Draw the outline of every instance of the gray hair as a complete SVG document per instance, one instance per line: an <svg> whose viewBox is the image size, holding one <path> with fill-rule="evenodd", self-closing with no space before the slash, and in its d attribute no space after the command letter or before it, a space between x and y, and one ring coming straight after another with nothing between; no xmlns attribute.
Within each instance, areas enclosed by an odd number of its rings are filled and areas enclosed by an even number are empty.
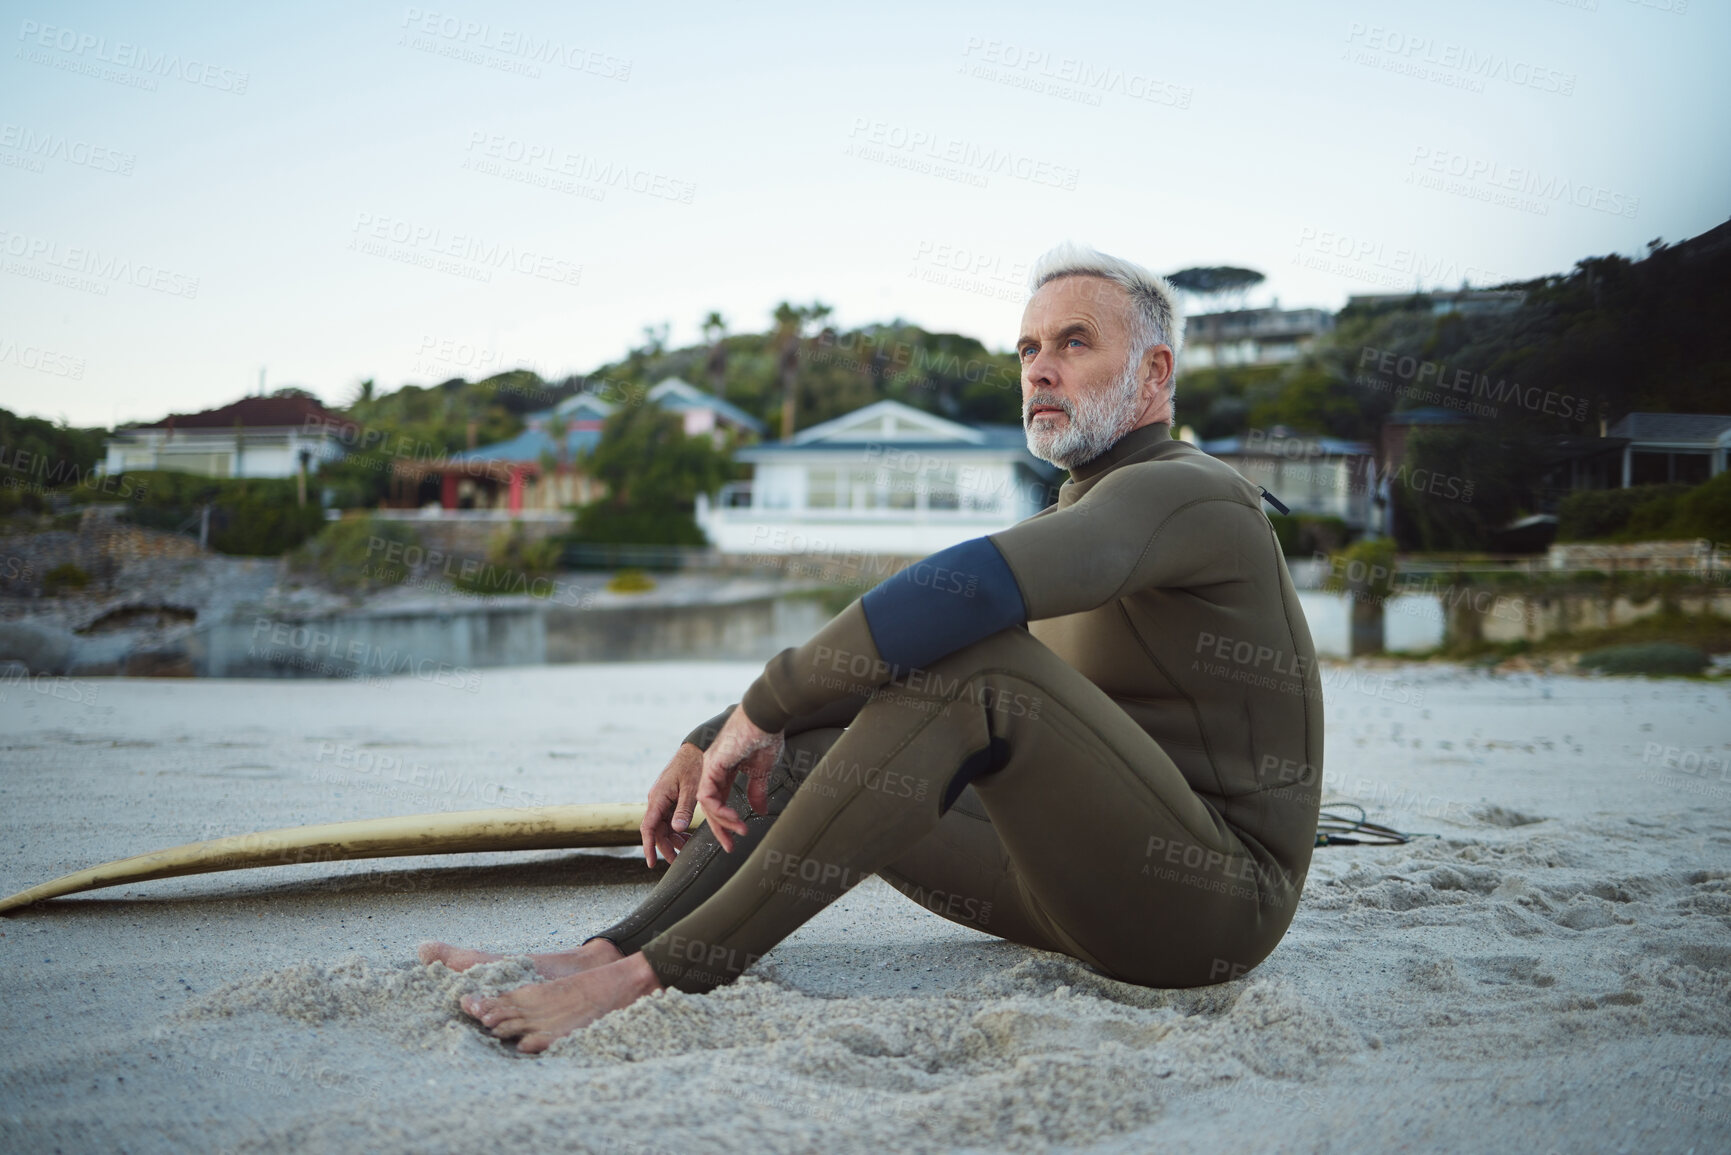
<svg viewBox="0 0 1731 1155"><path fill-rule="evenodd" d="M1054 279L1070 276L1091 276L1105 279L1124 287L1132 302L1130 362L1134 362L1156 345L1165 345L1171 349L1175 363L1182 348L1185 320L1174 289L1166 279L1137 264L1073 242L1065 242L1048 251L1035 262L1029 278L1030 295ZM1169 385L1175 421L1175 374Z"/></svg>

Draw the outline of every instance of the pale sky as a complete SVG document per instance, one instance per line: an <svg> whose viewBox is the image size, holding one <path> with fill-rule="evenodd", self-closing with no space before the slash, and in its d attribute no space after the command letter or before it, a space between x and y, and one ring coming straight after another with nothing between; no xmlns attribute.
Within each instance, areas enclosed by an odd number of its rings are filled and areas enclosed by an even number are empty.
<svg viewBox="0 0 1731 1155"><path fill-rule="evenodd" d="M1168 272L1193 264L1244 264L1269 275L1250 303L1338 308L1349 294L1532 276L1705 231L1731 216L1731 150L1725 149L1731 7L1721 0L1527 0L1169 3L766 5L734 3L169 4L34 2L0 7L0 407L90 426L220 406L258 388L299 385L339 404L368 376L387 389L526 365L553 379L622 356L648 325L669 321L675 345L693 341L711 308L741 330L763 328L776 301L824 299L845 326L898 317L1007 348L1017 330L1027 263L1058 240L1079 240Z"/></svg>

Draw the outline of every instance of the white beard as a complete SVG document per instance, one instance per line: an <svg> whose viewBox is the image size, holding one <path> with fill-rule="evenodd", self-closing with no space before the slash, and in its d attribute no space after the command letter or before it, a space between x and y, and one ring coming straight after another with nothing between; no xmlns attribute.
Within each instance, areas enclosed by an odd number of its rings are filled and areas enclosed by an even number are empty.
<svg viewBox="0 0 1731 1155"><path fill-rule="evenodd" d="M1037 391L1024 402L1023 416L1028 451L1035 456L1061 468L1070 469L1093 460L1105 452L1131 429L1141 407L1140 358L1130 358L1118 378L1104 389L1086 391L1073 403L1056 395ZM1068 417L1061 431L1046 424L1037 427L1030 422L1031 409L1036 404L1059 407Z"/></svg>

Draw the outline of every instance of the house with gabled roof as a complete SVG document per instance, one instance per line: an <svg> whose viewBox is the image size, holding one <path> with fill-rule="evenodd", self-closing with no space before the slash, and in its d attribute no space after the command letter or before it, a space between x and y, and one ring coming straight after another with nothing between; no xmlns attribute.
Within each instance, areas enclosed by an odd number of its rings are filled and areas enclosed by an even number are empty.
<svg viewBox="0 0 1731 1155"><path fill-rule="evenodd" d="M106 441L103 471L111 476L131 471L167 470L220 478L290 478L302 470L342 457L345 437L352 437L353 425L309 396L291 393L278 396L249 396L225 406L190 414L174 414L153 423L122 426Z"/></svg>
<svg viewBox="0 0 1731 1155"><path fill-rule="evenodd" d="M668 378L649 388L611 385L576 393L551 408L526 415L524 430L512 438L430 461L401 461L394 466L400 475L417 485L421 476L439 476L442 509L495 511L507 516L530 510L557 511L598 498L602 489L583 467L584 460L599 445L604 421L621 405L648 403L679 414L687 436L707 434L720 441L729 434L749 438L762 434L764 423L743 410L678 378Z"/></svg>
<svg viewBox="0 0 1731 1155"><path fill-rule="evenodd" d="M748 446L736 452L735 459L753 465L753 479L724 487L714 504L700 498L697 519L717 549L732 554L868 554L917 558L974 537L1004 529L1039 511L1053 498L1060 472L1029 454L1022 426L959 423L888 399L797 432L790 438Z"/></svg>

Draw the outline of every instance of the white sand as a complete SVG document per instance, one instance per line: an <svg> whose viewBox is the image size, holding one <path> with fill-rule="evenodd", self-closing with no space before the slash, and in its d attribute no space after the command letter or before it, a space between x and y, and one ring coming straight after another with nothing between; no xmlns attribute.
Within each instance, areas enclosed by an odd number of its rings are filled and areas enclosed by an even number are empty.
<svg viewBox="0 0 1731 1155"><path fill-rule="evenodd" d="M648 886L640 859L578 851L321 864L154 882L60 900L0 920L0 956L10 993L0 1064L0 1151L897 1151L901 1150L1718 1152L1731 1148L1731 685L1486 674L1439 667L1340 667L1329 671L1328 787L1383 821L1444 836L1403 847L1321 849L1294 928L1271 959L1240 980L1195 992L1155 992L1109 982L1072 963L943 922L874 880L849 895L776 950L750 979L709 996L654 996L530 1060L485 1037L454 1010L462 991L513 985L529 973L511 961L462 976L412 963L425 936L516 952L568 945L627 910ZM476 693L405 678L378 686L332 683L95 681L12 686L0 706L0 890L12 891L93 862L203 837L275 826L515 802L636 798L684 730L731 700L753 671L741 665L625 665L486 672Z"/></svg>

